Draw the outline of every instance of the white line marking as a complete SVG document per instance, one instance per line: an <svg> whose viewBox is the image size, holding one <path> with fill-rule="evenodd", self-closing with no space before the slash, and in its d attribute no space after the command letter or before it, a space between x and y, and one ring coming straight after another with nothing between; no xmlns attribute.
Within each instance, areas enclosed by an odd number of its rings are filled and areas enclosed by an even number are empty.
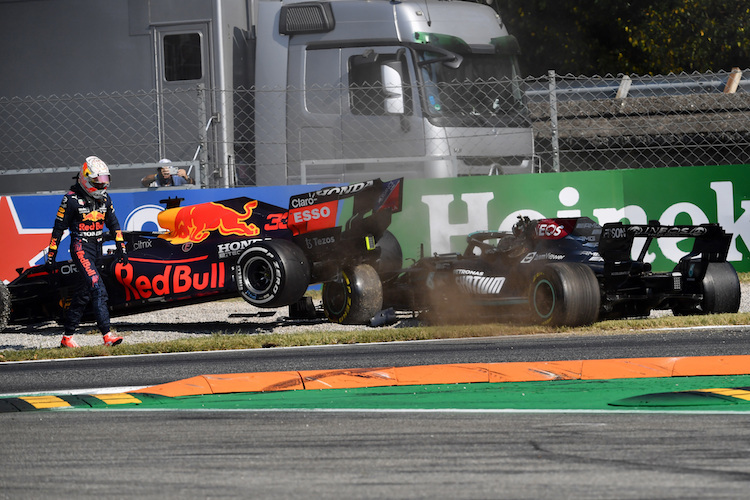
<svg viewBox="0 0 750 500"><path fill-rule="evenodd" d="M198 408L193 409L179 408L142 408L132 407L119 409L109 409L105 411L157 411L194 412L290 412L301 413L305 412L318 413L392 413L396 414L411 413L439 413L452 414L456 413L473 414L489 413L494 414L622 414L668 414L713 415L748 415L750 411L744 411L730 410L726 411L716 410L590 410L562 409L543 410L535 409L382 409L378 408L362 409L298 408L256 408L252 409ZM95 411L95 408L74 408L65 408L65 411Z"/></svg>

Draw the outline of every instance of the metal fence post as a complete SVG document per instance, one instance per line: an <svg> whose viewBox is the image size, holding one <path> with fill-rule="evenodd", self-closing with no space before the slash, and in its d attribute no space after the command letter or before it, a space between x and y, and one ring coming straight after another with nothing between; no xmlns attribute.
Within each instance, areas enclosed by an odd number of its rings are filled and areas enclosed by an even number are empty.
<svg viewBox="0 0 750 500"><path fill-rule="evenodd" d="M199 144L197 154L201 171L201 177L204 181L207 187L211 187L213 183L213 178L209 175L208 162L207 127L207 120L206 113L207 113L205 84L200 83L197 87L198 135Z"/></svg>
<svg viewBox="0 0 750 500"><path fill-rule="evenodd" d="M553 171L555 172L560 172L560 157L559 144L557 110L556 85L556 78L554 70L548 70L549 88L550 121L551 131L551 142Z"/></svg>

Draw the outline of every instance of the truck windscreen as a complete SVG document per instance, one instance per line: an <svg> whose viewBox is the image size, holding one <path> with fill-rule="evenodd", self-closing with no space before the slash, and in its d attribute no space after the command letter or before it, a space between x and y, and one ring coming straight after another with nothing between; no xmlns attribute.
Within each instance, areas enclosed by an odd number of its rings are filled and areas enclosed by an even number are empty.
<svg viewBox="0 0 750 500"><path fill-rule="evenodd" d="M508 50L508 43L503 38L494 40L479 50L473 49L454 37L443 37L438 39L441 43L436 43L434 34L429 42L418 48L418 63L420 77L424 92L425 106L431 121L439 126L472 127L528 127L529 123L515 54ZM430 51L430 45L440 47L440 51ZM456 57L452 58L446 53L454 53Z"/></svg>

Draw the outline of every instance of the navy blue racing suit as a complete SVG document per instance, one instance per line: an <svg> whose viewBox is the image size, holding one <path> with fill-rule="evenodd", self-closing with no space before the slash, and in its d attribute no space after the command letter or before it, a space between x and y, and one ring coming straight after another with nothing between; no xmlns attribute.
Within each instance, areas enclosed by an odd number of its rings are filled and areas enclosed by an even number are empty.
<svg viewBox="0 0 750 500"><path fill-rule="evenodd" d="M110 319L108 307L108 294L97 268L97 263L102 255L103 232L105 226L116 235L115 240L121 256L125 256L125 246L120 227L111 199L105 191L101 199L96 199L87 194L76 183L64 196L57 214L52 233L47 262L53 264L59 243L66 229L70 230L70 252L77 269L77 285L64 318L65 335L73 335L80 323L87 306L91 301L97 325L103 335L110 331Z"/></svg>

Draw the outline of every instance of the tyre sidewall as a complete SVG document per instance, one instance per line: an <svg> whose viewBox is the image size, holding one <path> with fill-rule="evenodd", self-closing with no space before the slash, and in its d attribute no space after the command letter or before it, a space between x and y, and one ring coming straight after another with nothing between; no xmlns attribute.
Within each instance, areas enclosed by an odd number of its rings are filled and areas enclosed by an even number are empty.
<svg viewBox="0 0 750 500"><path fill-rule="evenodd" d="M235 270L235 277L238 291L244 300L257 307L278 307L291 304L297 300L303 295L309 284L310 275L309 266L303 252L292 243L285 240L274 240L253 245L246 249L238 260ZM266 275L262 283L248 275L255 270L260 271Z"/></svg>
<svg viewBox="0 0 750 500"><path fill-rule="evenodd" d="M601 302L601 294L597 278L593 271L586 264L576 263L557 263L548 265L534 275L529 292L529 311L532 321L542 325L575 327L590 324L597 321Z"/></svg>
<svg viewBox="0 0 750 500"><path fill-rule="evenodd" d="M739 279L733 266L729 262L713 263L708 263L708 268L702 282L703 296L701 303L702 314L736 313L739 310L741 293Z"/></svg>
<svg viewBox="0 0 750 500"><path fill-rule="evenodd" d="M346 268L341 271L341 279L334 282L328 282L324 283L322 292L323 306L326 315L330 321L342 324L364 324L369 323L373 316L382 309L383 299L382 284L377 272L371 265L361 264L352 268Z"/></svg>
<svg viewBox="0 0 750 500"><path fill-rule="evenodd" d="M532 322L544 325L557 325L561 314L561 309L563 305L562 288L559 275L552 268L546 267L534 274L529 293L529 305Z"/></svg>
<svg viewBox="0 0 750 500"><path fill-rule="evenodd" d="M350 315L354 293L351 278L351 270L342 270L340 279L333 282L324 282L322 290L322 298L324 311L328 319L332 322L339 323L343 323Z"/></svg>
<svg viewBox="0 0 750 500"><path fill-rule="evenodd" d="M380 248L380 255L377 262L377 270L380 275L391 274L401 270L403 263L403 253L398 239L390 232L386 230L376 244L376 248Z"/></svg>
<svg viewBox="0 0 750 500"><path fill-rule="evenodd" d="M735 313L739 310L741 295L741 289L739 279L733 265L727 262L709 262L706 271L700 283L699 293L703 296L699 302L685 301L679 302L672 307L673 314L677 316L728 313ZM674 272L681 271L680 266L676 266Z"/></svg>

